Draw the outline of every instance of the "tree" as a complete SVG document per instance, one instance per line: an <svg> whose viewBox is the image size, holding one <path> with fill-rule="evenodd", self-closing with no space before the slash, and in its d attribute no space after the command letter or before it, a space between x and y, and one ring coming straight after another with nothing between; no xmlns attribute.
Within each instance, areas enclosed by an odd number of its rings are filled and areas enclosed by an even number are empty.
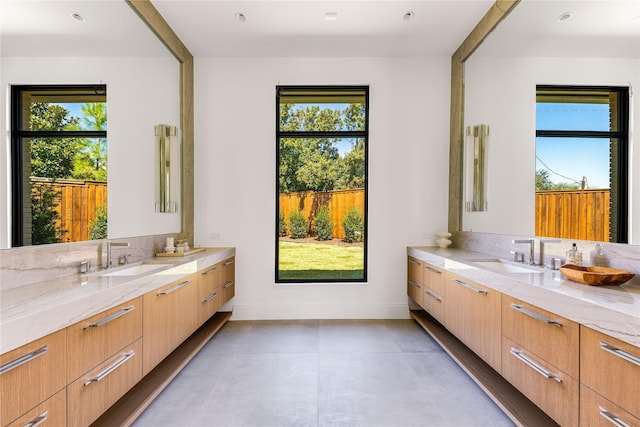
<svg viewBox="0 0 640 427"><path fill-rule="evenodd" d="M550 179L549 175L549 171L545 169L541 169L536 171L536 191L566 190L570 190L581 189L580 184L576 183L569 183L565 182L555 183Z"/></svg>
<svg viewBox="0 0 640 427"><path fill-rule="evenodd" d="M77 138L33 138L30 142L30 148L32 176L51 178L72 178L75 159ZM69 116L69 111L58 105L42 103L32 103L30 109L30 131L58 131L71 126L77 126L79 119Z"/></svg>
<svg viewBox="0 0 640 427"><path fill-rule="evenodd" d="M107 180L107 152L106 139L102 138L83 138L78 140L77 149L74 165L74 173L73 177L76 179L95 180ZM83 114L82 121L83 125L82 130L106 130L107 120L106 107L106 103L84 103L81 108ZM67 130L81 130L79 125L74 128L69 127Z"/></svg>

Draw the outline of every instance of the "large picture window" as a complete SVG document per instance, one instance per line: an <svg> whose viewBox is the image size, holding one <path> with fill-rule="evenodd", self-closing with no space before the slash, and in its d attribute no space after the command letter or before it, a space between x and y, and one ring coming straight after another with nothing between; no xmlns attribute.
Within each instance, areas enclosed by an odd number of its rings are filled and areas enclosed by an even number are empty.
<svg viewBox="0 0 640 427"><path fill-rule="evenodd" d="M277 152L276 213L276 266L275 279L277 283L322 282L364 282L367 278L367 160L368 134L368 87L278 86L276 93L276 148Z"/></svg>

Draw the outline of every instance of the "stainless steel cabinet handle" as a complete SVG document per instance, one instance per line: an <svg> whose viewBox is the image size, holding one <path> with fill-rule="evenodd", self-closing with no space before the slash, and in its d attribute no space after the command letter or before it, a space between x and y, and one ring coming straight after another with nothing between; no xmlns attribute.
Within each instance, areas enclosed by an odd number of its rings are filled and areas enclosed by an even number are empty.
<svg viewBox="0 0 640 427"><path fill-rule="evenodd" d="M564 326L559 322L550 319L540 314L526 308L520 305L512 303L510 307L528 316L547 324L553 325L559 327Z"/></svg>
<svg viewBox="0 0 640 427"><path fill-rule="evenodd" d="M223 287L223 289L226 289L233 285L233 283L234 282L230 281L226 283L225 284Z"/></svg>
<svg viewBox="0 0 640 427"><path fill-rule="evenodd" d="M421 286L417 283L415 281L409 280L408 282L409 284L418 288L421 288Z"/></svg>
<svg viewBox="0 0 640 427"><path fill-rule="evenodd" d="M605 408L601 406L599 406L600 415L603 417L612 424L619 427L631 427L631 425L627 423L623 420L609 411Z"/></svg>
<svg viewBox="0 0 640 427"><path fill-rule="evenodd" d="M234 263L234 260L229 260L223 263L225 264L222 265L226 266L230 265Z"/></svg>
<svg viewBox="0 0 640 427"><path fill-rule="evenodd" d="M413 259L408 259L409 262L416 265L420 265L420 262L417 261Z"/></svg>
<svg viewBox="0 0 640 427"><path fill-rule="evenodd" d="M45 411L32 420L28 422L23 426L25 427L36 427L40 425L46 421L48 416L48 411Z"/></svg>
<svg viewBox="0 0 640 427"><path fill-rule="evenodd" d="M202 303L207 303L213 299L218 296L217 292L214 292L209 295L209 296L202 300Z"/></svg>
<svg viewBox="0 0 640 427"><path fill-rule="evenodd" d="M440 274L443 272L441 271L429 266L425 266L425 268L432 272L439 274Z"/></svg>
<svg viewBox="0 0 640 427"><path fill-rule="evenodd" d="M433 299L439 302L443 301L442 300L442 298L436 294L431 292L432 291L426 290L425 293L431 297Z"/></svg>
<svg viewBox="0 0 640 427"><path fill-rule="evenodd" d="M169 294L181 288L190 283L191 283L192 280L186 280L172 287L162 291L157 292L157 296L161 296Z"/></svg>
<svg viewBox="0 0 640 427"><path fill-rule="evenodd" d="M634 355L623 350L617 348L603 341L600 341L600 345L601 349L609 352L621 358L638 366L640 366L640 358Z"/></svg>
<svg viewBox="0 0 640 427"><path fill-rule="evenodd" d="M104 325L130 312L136 308L134 306L130 306L122 309L117 312L107 316L103 318L84 327L83 330L86 330L99 327Z"/></svg>
<svg viewBox="0 0 640 427"><path fill-rule="evenodd" d="M95 376L87 380L84 384L85 387L93 383L98 382L102 380L135 355L135 350L131 350L128 352L123 354L123 356L105 369L99 373Z"/></svg>
<svg viewBox="0 0 640 427"><path fill-rule="evenodd" d="M205 275L211 274L212 273L216 271L217 271L217 269L219 268L216 267L212 268L203 273Z"/></svg>
<svg viewBox="0 0 640 427"><path fill-rule="evenodd" d="M562 383L562 379L555 375L551 373L539 365L516 349L512 347L509 352L527 365L539 373L543 376L548 379L552 379L558 383Z"/></svg>
<svg viewBox="0 0 640 427"><path fill-rule="evenodd" d="M452 279L452 281L477 293L483 294L485 295L489 293L486 290L477 288L460 280L456 279Z"/></svg>
<svg viewBox="0 0 640 427"><path fill-rule="evenodd" d="M5 373L20 366L33 360L42 355L48 351L48 346L46 345L39 349L24 355L12 361L0 366L0 375Z"/></svg>

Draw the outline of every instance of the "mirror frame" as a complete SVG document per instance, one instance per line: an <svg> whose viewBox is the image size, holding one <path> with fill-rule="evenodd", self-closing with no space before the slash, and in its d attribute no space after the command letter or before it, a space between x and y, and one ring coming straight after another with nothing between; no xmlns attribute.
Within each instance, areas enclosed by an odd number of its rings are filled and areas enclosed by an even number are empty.
<svg viewBox="0 0 640 427"><path fill-rule="evenodd" d="M462 231L462 218L464 203L463 183L464 179L464 166L463 162L464 146L464 62L507 15L516 7L520 0L497 0L495 2L454 53L451 58L451 88L450 111L450 141L449 174L448 228L450 232L457 232Z"/></svg>
<svg viewBox="0 0 640 427"><path fill-rule="evenodd" d="M181 224L182 238L188 239L189 242L193 242L194 234L194 98L194 63L193 56L155 7L150 0L124 0L176 58L180 65L180 125L182 132L182 157L181 180Z"/></svg>

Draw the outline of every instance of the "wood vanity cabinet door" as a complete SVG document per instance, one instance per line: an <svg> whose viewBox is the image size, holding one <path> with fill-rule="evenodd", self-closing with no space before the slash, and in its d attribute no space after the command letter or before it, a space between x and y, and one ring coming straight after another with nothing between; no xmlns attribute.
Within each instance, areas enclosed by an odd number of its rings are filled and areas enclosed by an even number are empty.
<svg viewBox="0 0 640 427"><path fill-rule="evenodd" d="M580 354L580 382L599 394L635 417L640 419L640 348L624 342L581 325L580 330L581 335Z"/></svg>
<svg viewBox="0 0 640 427"><path fill-rule="evenodd" d="M142 340L139 339L76 380L67 387L68 427L82 427L90 425L95 420L138 382L142 379Z"/></svg>
<svg viewBox="0 0 640 427"><path fill-rule="evenodd" d="M68 381L72 382L81 375L105 360L124 347L128 345L142 336L142 298L139 297L79 322L67 328L67 353Z"/></svg>
<svg viewBox="0 0 640 427"><path fill-rule="evenodd" d="M143 374L147 374L161 361L197 329L197 272L143 296Z"/></svg>
<svg viewBox="0 0 640 427"><path fill-rule="evenodd" d="M226 260L222 262L222 271L221 290L222 292L221 307L225 304L235 296L235 258L233 257Z"/></svg>
<svg viewBox="0 0 640 427"><path fill-rule="evenodd" d="M501 293L457 275L446 272L446 289L445 294L447 305L445 316L445 327L493 368L499 372L501 368L501 354L502 350L501 343L502 336L501 323Z"/></svg>
<svg viewBox="0 0 640 427"><path fill-rule="evenodd" d="M502 296L502 325L504 335L559 369L576 379L579 379L579 341L580 337L579 324L562 317L506 295Z"/></svg>
<svg viewBox="0 0 640 427"><path fill-rule="evenodd" d="M423 292L424 294L423 285L423 266L422 262L412 257L408 257L407 272L408 272L407 289L408 296L412 299L423 308Z"/></svg>
<svg viewBox="0 0 640 427"><path fill-rule="evenodd" d="M15 420L65 387L67 383L66 358L66 328L25 345L0 356L0 425L5 425Z"/></svg>
<svg viewBox="0 0 640 427"><path fill-rule="evenodd" d="M425 262L424 264L423 277L423 289L424 293L423 298L423 306L425 310L441 323L444 323L445 319L445 302L444 298L445 294L445 275L444 270Z"/></svg>
<svg viewBox="0 0 640 427"><path fill-rule="evenodd" d="M27 412L21 417L6 427L23 427L27 426L50 427L58 427L67 425L67 418L66 389L63 389L41 404Z"/></svg>
<svg viewBox="0 0 640 427"><path fill-rule="evenodd" d="M221 289L222 263L218 263L202 270L198 272L198 280L197 284L198 294L198 305L197 314L198 326L200 326L220 309L220 302L222 298L221 293Z"/></svg>
<svg viewBox="0 0 640 427"><path fill-rule="evenodd" d="M617 425L620 426L628 425L634 427L640 427L640 419L633 416L626 411L601 396L582 384L580 392L580 425L586 427L609 427Z"/></svg>

